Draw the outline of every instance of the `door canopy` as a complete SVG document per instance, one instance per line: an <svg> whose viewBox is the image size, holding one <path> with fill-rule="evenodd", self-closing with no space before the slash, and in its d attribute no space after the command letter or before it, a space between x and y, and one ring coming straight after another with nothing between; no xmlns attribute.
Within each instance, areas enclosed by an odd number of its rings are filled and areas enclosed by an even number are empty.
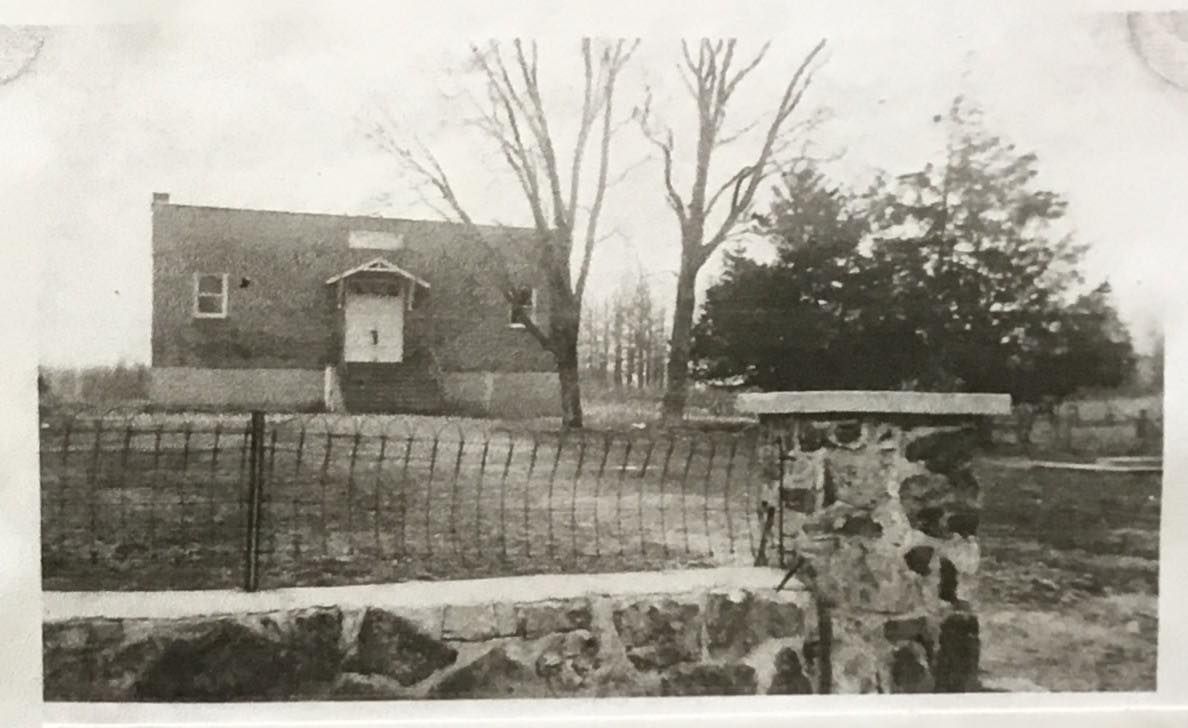
<svg viewBox="0 0 1188 728"><path fill-rule="evenodd" d="M390 275L401 278L426 289L430 288L430 284L419 277L401 268L383 257L379 257L360 265L342 272L326 280L327 285L339 283L357 275L366 274L373 274Z"/></svg>

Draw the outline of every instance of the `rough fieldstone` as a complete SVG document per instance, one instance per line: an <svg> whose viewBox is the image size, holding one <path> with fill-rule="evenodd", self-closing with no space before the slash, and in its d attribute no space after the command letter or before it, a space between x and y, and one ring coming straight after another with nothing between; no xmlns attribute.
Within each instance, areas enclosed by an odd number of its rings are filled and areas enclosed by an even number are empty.
<svg viewBox="0 0 1188 728"><path fill-rule="evenodd" d="M845 518L841 526L836 531L839 535L875 539L881 537L883 533L883 527L869 516L865 515L858 515Z"/></svg>
<svg viewBox="0 0 1188 728"><path fill-rule="evenodd" d="M980 515L977 511L969 510L950 513L946 522L947 530L964 537L975 536L979 527Z"/></svg>
<svg viewBox="0 0 1188 728"><path fill-rule="evenodd" d="M916 438L909 442L905 450L905 455L908 460L914 462L922 461L931 473L948 474L965 467L971 460L976 444L976 433L968 428L957 429L936 431Z"/></svg>
<svg viewBox="0 0 1188 728"><path fill-rule="evenodd" d="M827 443L827 428L810 422L799 422L798 440L801 450L805 452L812 452L821 449Z"/></svg>
<svg viewBox="0 0 1188 728"><path fill-rule="evenodd" d="M980 509L980 502L976 480L929 473L909 476L900 485L900 501L912 527L934 538L946 538L956 532L964 536L974 535L977 529Z"/></svg>
<svg viewBox="0 0 1188 728"><path fill-rule="evenodd" d="M934 683L929 669L927 652L919 643L909 642L897 646L892 654L890 671L891 675L891 693L929 693L934 691Z"/></svg>
<svg viewBox="0 0 1188 728"><path fill-rule="evenodd" d="M399 682L387 676L375 674L364 674L348 672L341 674L336 678L329 691L328 698L342 700L389 700L408 699L413 697L411 690L402 686Z"/></svg>
<svg viewBox="0 0 1188 728"><path fill-rule="evenodd" d="M973 692L979 690L978 677L978 669L980 658L980 640L978 619L974 614L958 612L950 615L943 620L940 627L939 646L933 671L936 691L950 693Z"/></svg>
<svg viewBox="0 0 1188 728"><path fill-rule="evenodd" d="M91 641L91 631L90 626L86 621L78 620L73 620L67 622L47 623L43 625L43 639L46 644L62 650L76 650L86 647Z"/></svg>
<svg viewBox="0 0 1188 728"><path fill-rule="evenodd" d="M553 689L530 668L511 658L503 647L496 647L473 662L458 669L445 677L430 690L426 697L433 699L537 698L555 696Z"/></svg>
<svg viewBox="0 0 1188 728"><path fill-rule="evenodd" d="M829 477L835 493L834 500L859 507L871 507L887 499L890 493L891 479L894 474L887 463L876 453L862 451L858 452L838 452L834 451L826 461L826 473Z"/></svg>
<svg viewBox="0 0 1188 728"><path fill-rule="evenodd" d="M815 489L807 488L785 488L782 492L782 497L783 507L798 513L810 514L815 513L817 493Z"/></svg>
<svg viewBox="0 0 1188 728"><path fill-rule="evenodd" d="M599 648L600 644L597 636L584 629L571 632L558 634L548 639L536 662L536 673L552 685L558 685L565 690L572 691L579 689L584 685L588 676L600 667Z"/></svg>
<svg viewBox="0 0 1188 728"><path fill-rule="evenodd" d="M581 629L589 629L592 623L592 614L589 599L580 598L559 602L553 602L522 605L518 607L518 616L519 632L529 639L540 637L551 633L570 631Z"/></svg>
<svg viewBox="0 0 1188 728"><path fill-rule="evenodd" d="M959 575L972 576L978 572L980 557L980 547L975 539L950 538L939 550L941 555L952 563Z"/></svg>
<svg viewBox="0 0 1188 728"><path fill-rule="evenodd" d="M928 621L926 617L920 616L915 618L899 619L890 619L884 622L884 635L890 642L911 641L919 641L923 646L931 642L928 626Z"/></svg>
<svg viewBox="0 0 1188 728"><path fill-rule="evenodd" d="M96 681L96 648L88 644L90 638L88 625L82 621L61 623L47 623L43 625L43 672L45 700L86 700L92 697Z"/></svg>
<svg viewBox="0 0 1188 728"><path fill-rule="evenodd" d="M125 637L123 621L112 619L97 619L44 623L43 628L43 697L47 700L126 700L129 687L143 666L143 661L132 665L121 663L113 668L109 656L118 650Z"/></svg>
<svg viewBox="0 0 1188 728"><path fill-rule="evenodd" d="M1050 691L1029 679L1013 676L983 678L980 682L982 692L996 692L1019 693L1033 692L1046 693Z"/></svg>
<svg viewBox="0 0 1188 728"><path fill-rule="evenodd" d="M481 641L493 638L499 635L497 620L494 605L445 606L442 631L442 638L446 640L471 641Z"/></svg>
<svg viewBox="0 0 1188 728"><path fill-rule="evenodd" d="M876 426L873 438L876 448L886 451L898 451L900 443L900 429L893 425L884 423Z"/></svg>
<svg viewBox="0 0 1188 728"><path fill-rule="evenodd" d="M834 643L831 668L832 680L832 691L837 694L866 694L879 692L879 666L869 644L859 641L852 643L848 642Z"/></svg>
<svg viewBox="0 0 1188 728"><path fill-rule="evenodd" d="M698 660L701 654L699 614L701 609L695 604L682 604L670 599L655 601L640 601L616 610L613 615L613 622L626 648L628 658L637 669L646 670L664 669L679 662L690 662Z"/></svg>
<svg viewBox="0 0 1188 728"><path fill-rule="evenodd" d="M713 696L752 695L757 692L756 672L751 666L743 664L694 664L677 666L661 677L660 690L661 696Z"/></svg>
<svg viewBox="0 0 1188 728"><path fill-rule="evenodd" d="M818 596L832 606L848 606L885 613L901 613L916 608L922 596L924 585L906 567L899 553L890 547L871 547L870 542L855 538L842 539L830 549L816 555L816 577L814 582Z"/></svg>
<svg viewBox="0 0 1188 728"><path fill-rule="evenodd" d="M134 639L102 655L92 686L92 700L121 701L134 699L135 685L148 666L154 663L168 644L168 640L158 637L147 636L139 639Z"/></svg>
<svg viewBox="0 0 1188 728"><path fill-rule="evenodd" d="M282 638L297 662L298 679L304 681L324 681L333 679L339 671L343 658L340 643L343 621L342 611L337 608L311 608L289 614L286 621L288 626Z"/></svg>
<svg viewBox="0 0 1188 728"><path fill-rule="evenodd" d="M386 675L406 686L416 684L438 670L453 664L457 657L457 652L449 646L423 633L410 621L378 608L369 608L364 615L357 640L356 652L348 661L347 668L355 672Z"/></svg>
<svg viewBox="0 0 1188 728"><path fill-rule="evenodd" d="M956 568L950 560L945 558L940 558L940 575L938 591L938 598L955 605L958 601L958 573Z"/></svg>
<svg viewBox="0 0 1188 728"><path fill-rule="evenodd" d="M905 562L912 571L923 576L927 576L931 574L931 562L936 550L933 547L924 545L914 547L908 550L904 557Z"/></svg>
<svg viewBox="0 0 1188 728"><path fill-rule="evenodd" d="M829 441L837 446L855 449L860 448L863 444L863 426L861 421L843 421L835 423L829 430Z"/></svg>
<svg viewBox="0 0 1188 728"><path fill-rule="evenodd" d="M508 637L517 635L519 632L519 621L517 611L515 605L501 602L494 604L496 631L496 636L501 637Z"/></svg>
<svg viewBox="0 0 1188 728"><path fill-rule="evenodd" d="M272 700L287 698L296 687L300 665L293 653L284 649L280 643L242 625L228 620L215 623L207 632L194 640L176 639L170 642L156 660L146 668L134 687L134 696L137 700L159 702L224 702L242 700Z"/></svg>
<svg viewBox="0 0 1188 728"><path fill-rule="evenodd" d="M839 494L838 489L838 484L832 469L826 464L823 469L822 480L822 491L821 502L823 508L827 508L837 503Z"/></svg>
<svg viewBox="0 0 1188 728"><path fill-rule="evenodd" d="M773 695L813 694L812 682L806 674L800 657L792 647L784 647L776 655L774 659L774 675L767 693Z"/></svg>
<svg viewBox="0 0 1188 728"><path fill-rule="evenodd" d="M804 634L804 616L801 609L795 604L771 600L747 591L731 593L712 593L707 596L705 619L707 648L714 659L739 659L768 638L798 636Z"/></svg>

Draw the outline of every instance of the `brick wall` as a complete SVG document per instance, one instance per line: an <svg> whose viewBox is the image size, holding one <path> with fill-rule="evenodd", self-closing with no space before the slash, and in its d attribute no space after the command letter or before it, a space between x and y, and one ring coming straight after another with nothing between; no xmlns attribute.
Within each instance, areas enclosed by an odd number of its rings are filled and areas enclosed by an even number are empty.
<svg viewBox="0 0 1188 728"><path fill-rule="evenodd" d="M361 217L238 210L157 203L153 207L153 289L152 362L154 367L319 369L339 359L338 314L325 279L381 255L431 283L431 290L420 293L417 309L408 316L405 347L432 347L444 371L551 371L551 358L526 332L508 327L508 308L493 284L480 247L465 237L462 227L441 223ZM193 275L197 273L228 273L228 317L224 319L193 318ZM541 320L547 319L548 301L543 281L529 261L515 254L526 247L523 231L489 231L508 252L513 275L523 284L537 286ZM389 251L349 248L350 232L361 228L404 236L405 249Z"/></svg>

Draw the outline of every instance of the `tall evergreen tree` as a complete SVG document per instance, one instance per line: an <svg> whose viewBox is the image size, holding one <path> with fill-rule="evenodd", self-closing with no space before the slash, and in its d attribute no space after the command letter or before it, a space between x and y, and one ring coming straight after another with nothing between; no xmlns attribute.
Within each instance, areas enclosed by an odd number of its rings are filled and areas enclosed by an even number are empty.
<svg viewBox="0 0 1188 728"><path fill-rule="evenodd" d="M887 181L881 179L861 196L842 192L811 168L784 177L784 189L758 227L777 244L777 261L766 266L731 254L722 279L710 290L694 344L705 377L735 377L764 388L908 388L1010 392L1019 402L1064 397L1081 387L1119 385L1133 366L1132 342L1113 309L1108 284L1085 292L1079 268L1085 251L1061 228L1067 205L1056 193L1036 187L1037 159L985 131L979 112L958 97L942 121L947 127L943 162Z"/></svg>

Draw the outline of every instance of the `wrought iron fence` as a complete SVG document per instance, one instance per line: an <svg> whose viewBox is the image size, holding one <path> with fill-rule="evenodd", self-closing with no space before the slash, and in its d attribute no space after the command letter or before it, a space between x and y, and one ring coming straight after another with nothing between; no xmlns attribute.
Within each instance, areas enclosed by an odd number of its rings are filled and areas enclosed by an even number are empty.
<svg viewBox="0 0 1188 728"><path fill-rule="evenodd" d="M391 416L131 415L108 413L44 418L41 433L43 580L46 589L171 589L233 587L255 588L474 577L524 573L604 571L753 562L758 540L755 494L755 432L750 429L727 433L688 431L539 432L502 429L482 421Z"/></svg>

